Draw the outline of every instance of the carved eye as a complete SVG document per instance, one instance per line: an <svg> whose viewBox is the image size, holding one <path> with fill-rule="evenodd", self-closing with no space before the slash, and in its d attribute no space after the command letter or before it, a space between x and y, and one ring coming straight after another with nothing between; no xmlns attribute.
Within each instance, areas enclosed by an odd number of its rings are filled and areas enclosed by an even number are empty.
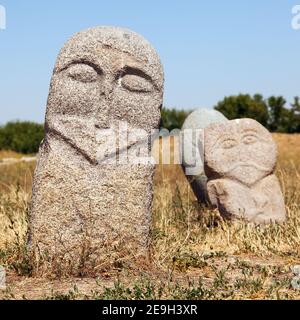
<svg viewBox="0 0 300 320"><path fill-rule="evenodd" d="M243 143L246 144L252 144L257 142L258 141L258 137L254 134L248 134L244 136L243 139Z"/></svg>
<svg viewBox="0 0 300 320"><path fill-rule="evenodd" d="M153 86L150 81L140 76L132 74L127 74L123 76L121 80L122 86L126 89L133 92L150 92L153 90Z"/></svg>
<svg viewBox="0 0 300 320"><path fill-rule="evenodd" d="M233 147L237 145L237 141L233 139L229 138L223 141L222 142L222 148L227 149L233 148Z"/></svg>
<svg viewBox="0 0 300 320"><path fill-rule="evenodd" d="M79 63L81 64L74 64L70 66L67 70L67 75L74 80L79 81L85 83L89 83L97 81L98 77L98 73L97 72L93 67L83 63Z"/></svg>

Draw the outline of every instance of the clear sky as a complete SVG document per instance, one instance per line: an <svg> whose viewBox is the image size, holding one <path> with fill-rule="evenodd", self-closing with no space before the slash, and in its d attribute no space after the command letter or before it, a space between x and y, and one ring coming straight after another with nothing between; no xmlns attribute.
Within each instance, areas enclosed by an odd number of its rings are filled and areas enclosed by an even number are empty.
<svg viewBox="0 0 300 320"><path fill-rule="evenodd" d="M14 119L43 121L52 70L58 53L66 40L74 33L82 29L98 25L112 25L126 27L140 33L152 43L161 57L165 70L165 91L164 106L191 109L198 107L212 107L226 95L242 93L261 93L265 96L282 95L290 102L295 95L300 95L300 30L293 30L291 26L292 14L292 7L300 2L300 0L180 0L61 0L44 1L24 0L0 0L0 4L6 8L7 30L0 30L0 124Z"/></svg>

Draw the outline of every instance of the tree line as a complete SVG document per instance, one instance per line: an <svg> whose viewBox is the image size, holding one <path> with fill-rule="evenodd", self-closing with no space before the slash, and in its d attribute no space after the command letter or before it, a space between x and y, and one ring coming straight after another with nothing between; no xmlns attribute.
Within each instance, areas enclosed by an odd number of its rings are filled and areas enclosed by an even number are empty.
<svg viewBox="0 0 300 320"><path fill-rule="evenodd" d="M270 131L272 132L293 133L300 133L300 99L297 95L289 106L287 106L287 101L281 96L272 96L266 99L265 100L261 94L256 94L252 96L248 94L238 94L240 95L226 97L215 106L215 109L224 114L228 119L245 118L252 118L258 121Z"/></svg>
<svg viewBox="0 0 300 320"><path fill-rule="evenodd" d="M214 108L224 114L228 119L245 118L253 118L259 122L272 132L295 133L300 133L300 97L295 97L293 102L288 106L286 100L281 96L276 97L274 96L264 99L262 95L256 94L252 96L248 94L240 94L238 95L225 97L222 101L218 102ZM39 145L44 136L44 125L26 121L14 121L0 127L0 150L11 150L27 154L35 153L38 151ZM186 118L193 110L183 110L163 108L161 114L162 115L160 127L168 129L170 131L181 128Z"/></svg>
<svg viewBox="0 0 300 320"><path fill-rule="evenodd" d="M44 136L44 125L28 121L16 121L14 122L9 122L5 125L0 127L0 150L10 150L26 154L32 154L38 152L39 145Z"/></svg>
<svg viewBox="0 0 300 320"><path fill-rule="evenodd" d="M252 118L259 122L271 132L294 133L300 133L300 99L297 95L294 100L288 107L286 100L281 96L272 96L266 99L265 100L261 94L255 94L252 96L248 94L240 94L226 97L221 102L220 100L214 108L223 114L227 118L230 120L240 118ZM162 116L161 127L169 130L170 131L176 128L181 128L185 119L193 110L164 109L162 111Z"/></svg>

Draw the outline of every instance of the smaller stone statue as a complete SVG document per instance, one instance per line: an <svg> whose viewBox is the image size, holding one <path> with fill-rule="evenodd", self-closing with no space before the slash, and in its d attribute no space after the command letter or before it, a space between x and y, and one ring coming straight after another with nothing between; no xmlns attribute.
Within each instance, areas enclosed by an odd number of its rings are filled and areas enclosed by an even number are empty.
<svg viewBox="0 0 300 320"><path fill-rule="evenodd" d="M282 194L277 177L274 174L277 156L277 149L270 133L261 125L257 121L250 119L239 119L221 123L212 124L204 129L204 164L205 172L208 178L208 194L211 204L217 207L223 217L233 220L237 220L241 219L251 222L261 224L273 222L281 222L285 220L285 208Z"/></svg>

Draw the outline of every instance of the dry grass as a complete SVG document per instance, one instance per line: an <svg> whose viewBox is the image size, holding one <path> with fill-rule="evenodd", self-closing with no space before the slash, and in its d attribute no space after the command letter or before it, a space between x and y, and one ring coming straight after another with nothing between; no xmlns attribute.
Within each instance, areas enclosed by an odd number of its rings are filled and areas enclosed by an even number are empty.
<svg viewBox="0 0 300 320"><path fill-rule="evenodd" d="M13 151L4 150L0 150L0 161L5 158L21 158L23 155L19 153L17 153Z"/></svg>
<svg viewBox="0 0 300 320"><path fill-rule="evenodd" d="M291 288L291 281L294 276L290 268L300 262L300 135L275 134L274 137L278 144L279 156L277 171L284 195L288 216L287 222L281 225L271 225L267 227L257 227L244 224L233 225L220 219L218 213L198 204L179 165L158 165L155 180L155 194L153 208L153 236L152 265L144 267L142 273L130 265L130 257L124 257L119 261L114 261L113 269L103 268L98 280L87 279L84 285L80 285L83 280L71 279L58 282L31 278L25 280L19 275L30 274L30 264L21 244L27 227L26 218L34 165L25 163L0 167L0 218L7 227L0 227L0 243L9 242L18 246L8 251L3 251L0 260L9 270L9 290L3 294L5 298L21 297L25 292L27 297L35 298L40 297L55 299L109 298L142 299L164 298L189 299L300 299L300 290ZM120 279L114 283L115 278Z"/></svg>

